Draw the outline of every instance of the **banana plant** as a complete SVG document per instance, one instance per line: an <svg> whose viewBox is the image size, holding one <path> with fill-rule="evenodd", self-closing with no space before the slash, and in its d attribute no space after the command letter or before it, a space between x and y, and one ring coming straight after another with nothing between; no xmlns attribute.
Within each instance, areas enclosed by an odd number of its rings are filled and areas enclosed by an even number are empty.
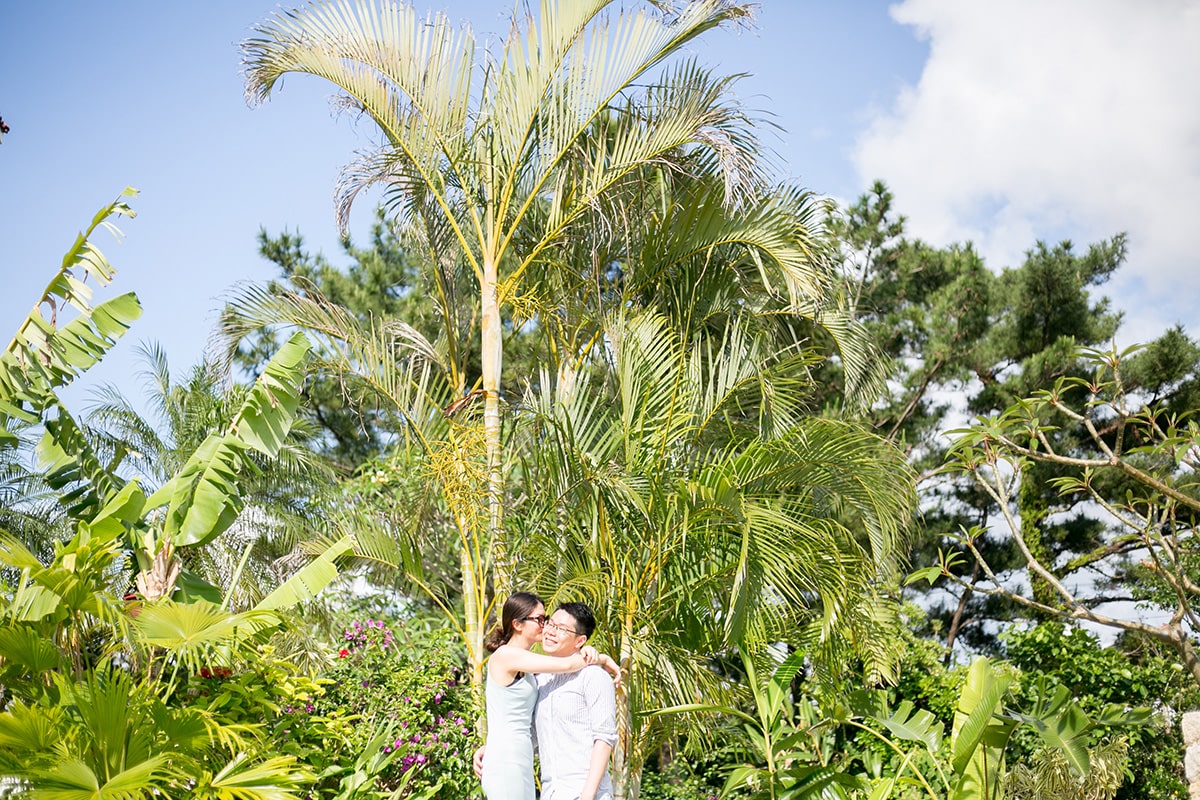
<svg viewBox="0 0 1200 800"><path fill-rule="evenodd" d="M277 456L296 417L300 390L310 346L305 334L296 332L267 364L227 429L209 435L177 473L145 501L150 523L135 544L141 570L139 589L148 600L170 595L178 572L172 555L177 548L206 545L230 527L242 509L238 475L255 467L249 456L253 452L269 458ZM165 507L165 514L153 515L154 510Z"/></svg>
<svg viewBox="0 0 1200 800"><path fill-rule="evenodd" d="M92 306L88 279L107 286L115 272L88 237L112 215L133 215L120 199L101 211L64 259L63 265L0 358L0 449L11 446L10 420L43 424L40 452L49 485L57 489L72 524L71 538L57 543L47 564L9 532L0 530L0 564L13 578L0 598L0 778L16 779L31 797L231 797L286 800L312 779L291 757L262 760L244 755L257 735L250 727L225 725L200 711L173 706L180 670L190 671L216 657L231 662L247 654L282 622L277 610L311 597L337 574L332 560L351 546L343 540L279 588L254 609L237 615L210 601L178 602L171 599L181 572L175 548L205 545L228 528L241 508L240 476L256 467L249 455L275 456L295 419L309 346L303 334L293 336L265 369L227 429L211 435L174 476L148 498L136 480L126 482L98 457L56 393L103 357L141 311L133 294ZM128 566L130 549L138 558L143 602L128 604L117 586ZM63 323L58 314L72 308L75 318Z"/></svg>
<svg viewBox="0 0 1200 800"><path fill-rule="evenodd" d="M44 565L12 535L0 532L0 564L20 572L11 596L0 596L0 682L7 696L0 717L0 777L18 781L34 797L240 797L249 800L288 800L313 779L293 758L249 759L243 754L258 749L258 732L251 726L225 724L207 712L177 704L179 677L224 654L230 663L247 657L281 621L275 612L261 609L234 615L207 601L127 605L111 583L125 557L124 526L140 520L141 502L128 502L138 490L132 482L94 520L81 523L71 540L58 546L51 564Z"/></svg>
<svg viewBox="0 0 1200 800"><path fill-rule="evenodd" d="M83 448L71 465L54 463L58 459L46 448L57 438L79 442L78 429L56 393L97 363L117 343L143 311L135 294L127 293L95 305L92 300L93 290L110 285L116 272L94 240L94 234L103 228L119 240L122 235L112 218L136 216L127 201L138 193L129 187L118 198L97 212L87 229L79 234L50 280L0 356L0 465L12 464L19 456L19 427L42 426L45 431L41 448L47 465L39 479L54 491L63 490L59 500L69 513L80 515L95 512L99 505L93 493L70 486L82 469L95 479L96 486L108 495L118 490L122 482L107 474L92 451Z"/></svg>
<svg viewBox="0 0 1200 800"><path fill-rule="evenodd" d="M126 199L138 194L127 188L118 199L101 209L66 254L61 265L0 358L0 450L14 445L9 420L42 424L45 432L37 449L47 485L60 492L59 501L75 524L89 530L100 523L121 526L139 563L138 586L144 600L171 596L181 577L195 595L219 600L220 592L182 573L176 549L206 544L228 529L242 508L238 475L255 468L250 454L276 458L295 420L310 346L306 335L296 332L266 365L226 430L209 435L172 479L147 498L134 481L128 484L100 458L56 392L102 359L141 314L141 305L132 292L95 305L91 302L94 283L102 289L114 280L116 271L93 241L93 233L102 228L121 235L110 219L135 216ZM302 579L311 581L319 572L328 575L328 559Z"/></svg>
<svg viewBox="0 0 1200 800"><path fill-rule="evenodd" d="M137 196L137 190L126 188L117 199L97 212L87 230L81 233L65 255L61 265L0 357L0 444L13 444L13 436L8 430L8 420L15 418L34 423L41 421L44 411L58 404L56 392L99 361L115 344L141 314L141 306L134 293L127 293L93 306L91 281L101 287L110 285L116 271L91 238L97 229L104 228L118 238L123 235L110 220L113 216L133 218L135 214L125 199ZM58 318L68 313L76 315L71 320Z"/></svg>

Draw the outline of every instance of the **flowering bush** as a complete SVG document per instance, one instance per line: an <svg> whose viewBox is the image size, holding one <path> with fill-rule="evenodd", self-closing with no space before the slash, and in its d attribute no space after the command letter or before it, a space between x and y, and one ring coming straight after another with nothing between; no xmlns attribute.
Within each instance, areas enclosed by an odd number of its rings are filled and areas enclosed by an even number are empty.
<svg viewBox="0 0 1200 800"><path fill-rule="evenodd" d="M317 778L305 796L311 800L368 800L372 798L479 798L481 793L470 762L477 741L473 725L478 716L469 685L459 683L463 667L450 631L421 629L398 639L386 621L372 619L352 622L335 645L336 653L328 669L316 678L305 675L264 647L251 662L234 669L203 667L183 689L189 705L199 707L223 722L240 724L249 736L244 743L262 756L290 755L309 768Z"/></svg>
<svg viewBox="0 0 1200 800"><path fill-rule="evenodd" d="M344 632L334 664L325 676L330 682L315 708L321 714L343 713L355 720L350 747L362 753L383 733L389 734L379 753L392 758L381 762L375 785L384 792L405 786L404 796L433 795L460 798L481 796L470 759L477 742L473 722L479 715L468 685L459 682L463 667L449 630L423 631L420 637L397 637L384 620L353 621Z"/></svg>

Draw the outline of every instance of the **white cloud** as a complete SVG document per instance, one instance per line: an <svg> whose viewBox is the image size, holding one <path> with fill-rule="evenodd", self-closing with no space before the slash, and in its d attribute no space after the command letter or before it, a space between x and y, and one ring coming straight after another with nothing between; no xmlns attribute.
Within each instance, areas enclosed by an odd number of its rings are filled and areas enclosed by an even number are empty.
<svg viewBox="0 0 1200 800"><path fill-rule="evenodd" d="M930 55L917 85L903 90L890 110L875 117L856 143L853 161L863 181L883 177L896 195L898 209L910 218L910 233L938 244L971 239L995 268L1016 264L1035 240L1071 238L1079 247L1123 230L1130 234L1130 258L1107 290L1127 314L1127 333L1143 340L1177 321L1200 334L1200 247L1196 241L1200 208L1200 111L1196 81L1200 73L1200 4L1189 0L1055 0L1009 0L1003 3L954 0L907 0L891 9L893 17L930 42Z"/></svg>

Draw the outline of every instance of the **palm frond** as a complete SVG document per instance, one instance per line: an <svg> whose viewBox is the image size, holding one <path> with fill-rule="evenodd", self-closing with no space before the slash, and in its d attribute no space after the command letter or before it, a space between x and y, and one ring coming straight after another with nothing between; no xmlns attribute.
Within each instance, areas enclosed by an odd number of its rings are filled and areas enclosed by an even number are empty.
<svg viewBox="0 0 1200 800"><path fill-rule="evenodd" d="M169 758L165 753L134 764L104 779L82 759L72 759L66 760L43 772L30 775L31 782L35 787L30 796L44 800L138 800L154 790L166 789L174 775Z"/></svg>
<svg viewBox="0 0 1200 800"><path fill-rule="evenodd" d="M329 81L347 93L354 106L370 116L384 134L389 147L438 198L437 203L447 210L456 204L447 192L442 168L459 163L464 134L468 127L471 79L474 68L474 42L468 27L456 31L444 13L421 18L409 4L333 1L311 3L300 9L276 12L269 21L256 25L255 35L242 43L248 101L265 102L282 76L290 72L311 74ZM364 179L371 183L380 174L357 172L340 194L356 195Z"/></svg>
<svg viewBox="0 0 1200 800"><path fill-rule="evenodd" d="M213 800L301 800L305 795L300 791L314 780L315 776L292 756L278 756L259 761L252 760L244 753L239 753L215 774L202 776L198 783L196 796Z"/></svg>
<svg viewBox="0 0 1200 800"><path fill-rule="evenodd" d="M445 366L434 346L412 326L396 320L363 324L346 310L320 298L314 298L287 291L273 292L255 285L240 288L223 313L219 336L225 353L232 353L239 341L251 332L270 326L293 326L311 333L315 339L317 365L361 386L401 416L405 423L399 433L415 438L424 448L446 423L440 410L450 402L452 396L445 378Z"/></svg>

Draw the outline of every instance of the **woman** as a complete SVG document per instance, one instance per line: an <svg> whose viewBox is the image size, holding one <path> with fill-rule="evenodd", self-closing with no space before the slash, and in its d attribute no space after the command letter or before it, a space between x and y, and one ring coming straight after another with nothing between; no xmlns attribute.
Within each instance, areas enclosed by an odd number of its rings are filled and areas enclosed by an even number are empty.
<svg viewBox="0 0 1200 800"><path fill-rule="evenodd" d="M492 654L488 660L485 694L488 733L482 768L482 786L487 800L534 800L535 796L531 730L537 687L532 674L574 672L592 663L599 664L615 676L619 676L620 670L610 657L598 654L594 647L585 646L580 653L567 657L556 657L532 653L530 647L540 641L546 619L544 603L536 594L519 592L510 596L503 606L500 623L488 637L485 646Z"/></svg>

